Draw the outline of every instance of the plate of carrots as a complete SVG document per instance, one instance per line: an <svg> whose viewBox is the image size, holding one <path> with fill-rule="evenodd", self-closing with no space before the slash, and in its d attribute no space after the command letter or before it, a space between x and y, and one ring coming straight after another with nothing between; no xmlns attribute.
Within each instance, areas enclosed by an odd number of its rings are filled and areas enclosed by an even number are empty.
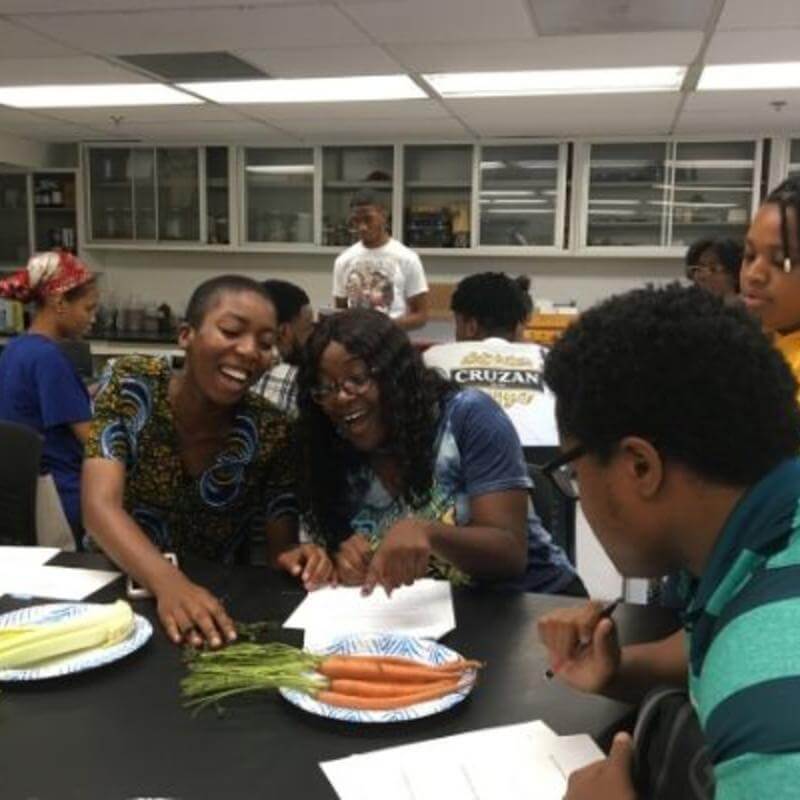
<svg viewBox="0 0 800 800"><path fill-rule="evenodd" d="M463 659L459 654L435 641L402 635L373 633L351 635L338 640L319 654L313 668L320 681L319 688L312 691L283 687L279 691L289 702L306 711L328 718L357 723L380 723L413 720L442 712L462 701L474 687L480 662Z"/></svg>

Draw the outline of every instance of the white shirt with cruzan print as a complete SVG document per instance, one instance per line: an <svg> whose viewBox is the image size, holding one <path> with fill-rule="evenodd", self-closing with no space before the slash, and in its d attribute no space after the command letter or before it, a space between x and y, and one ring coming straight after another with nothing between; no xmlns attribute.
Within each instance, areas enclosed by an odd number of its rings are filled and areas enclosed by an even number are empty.
<svg viewBox="0 0 800 800"><path fill-rule="evenodd" d="M391 237L386 244L377 248L367 248L359 241L341 254L334 263L333 294L335 298L346 298L348 308L361 307L375 308L395 318L407 313L407 299L429 291L422 263L418 255L395 239Z"/></svg>

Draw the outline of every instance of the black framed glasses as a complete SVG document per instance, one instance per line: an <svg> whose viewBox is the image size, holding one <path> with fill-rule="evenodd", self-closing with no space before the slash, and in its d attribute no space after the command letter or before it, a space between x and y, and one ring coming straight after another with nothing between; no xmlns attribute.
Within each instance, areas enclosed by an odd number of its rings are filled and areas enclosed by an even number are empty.
<svg viewBox="0 0 800 800"><path fill-rule="evenodd" d="M377 370L372 370L351 376L340 381L325 382L317 384L310 389L310 395L313 401L319 404L324 404L337 396L342 390L351 396L361 396L369 389L374 379Z"/></svg>
<svg viewBox="0 0 800 800"><path fill-rule="evenodd" d="M586 454L588 450L585 445L579 444L563 453L543 466L541 471L551 482L561 494L570 499L577 500L580 496L577 478L572 462Z"/></svg>

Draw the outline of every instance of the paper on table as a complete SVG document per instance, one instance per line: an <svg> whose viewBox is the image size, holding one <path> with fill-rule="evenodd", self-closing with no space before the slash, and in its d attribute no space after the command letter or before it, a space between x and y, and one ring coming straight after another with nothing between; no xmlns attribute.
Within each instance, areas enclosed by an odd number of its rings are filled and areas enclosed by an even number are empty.
<svg viewBox="0 0 800 800"><path fill-rule="evenodd" d="M557 786L559 793L552 796L560 800L567 783L547 753L558 738L541 720L481 730L382 750L371 753L322 763L321 768L342 800L373 800L375 787L379 786L382 800L465 800L510 800L517 796L526 800L533 796L547 800L551 795L538 793L540 787ZM495 780L500 773L514 774L510 779L499 782ZM536 795L531 794L531 774L535 779ZM503 793L516 791L515 786L524 788L524 792L513 795ZM485 765L485 770L470 768L475 764Z"/></svg>
<svg viewBox="0 0 800 800"><path fill-rule="evenodd" d="M574 771L605 757L605 755L590 736L582 734L580 735L564 736L558 737L551 747L550 755L566 778Z"/></svg>
<svg viewBox="0 0 800 800"><path fill-rule="evenodd" d="M309 593L283 625L287 628L305 629L305 648L317 649L344 635L355 633L389 632L437 639L456 627L450 582L430 579L420 579L411 586L396 589L389 598L378 588L369 597L362 597L360 587L325 588Z"/></svg>
<svg viewBox="0 0 800 800"><path fill-rule="evenodd" d="M4 563L0 568L0 595L6 593L21 594L39 597L66 600L81 600L105 586L120 576L118 572L51 566L6 567Z"/></svg>
<svg viewBox="0 0 800 800"><path fill-rule="evenodd" d="M0 569L13 566L34 566L44 564L60 552L58 548L52 547L24 546L4 546L0 548Z"/></svg>

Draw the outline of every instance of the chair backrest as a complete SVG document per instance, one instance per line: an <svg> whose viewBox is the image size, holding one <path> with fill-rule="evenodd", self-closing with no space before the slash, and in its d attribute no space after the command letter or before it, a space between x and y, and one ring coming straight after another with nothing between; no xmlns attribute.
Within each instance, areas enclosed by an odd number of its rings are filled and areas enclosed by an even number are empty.
<svg viewBox="0 0 800 800"><path fill-rule="evenodd" d="M36 431L24 425L0 420L0 544L36 545L36 496L43 442L42 436Z"/></svg>
<svg viewBox="0 0 800 800"><path fill-rule="evenodd" d="M529 475L534 483L531 493L533 508L552 537L554 542L564 550L571 563L575 566L576 548L576 501L567 498L553 486L551 482L542 472L542 466L557 455L561 451L556 447L530 447L524 449Z"/></svg>

